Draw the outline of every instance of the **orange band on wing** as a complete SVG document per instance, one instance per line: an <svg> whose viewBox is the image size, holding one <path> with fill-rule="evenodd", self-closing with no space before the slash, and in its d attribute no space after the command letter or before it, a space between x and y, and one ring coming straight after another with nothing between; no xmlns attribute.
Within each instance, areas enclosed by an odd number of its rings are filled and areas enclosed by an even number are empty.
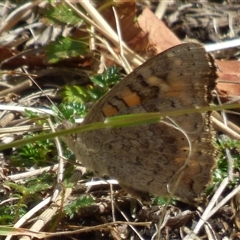
<svg viewBox="0 0 240 240"><path fill-rule="evenodd" d="M124 90L121 94L120 96L128 107L131 107L141 104L141 100L139 95L135 92L132 92L130 89L126 88L128 89L124 89Z"/></svg>
<svg viewBox="0 0 240 240"><path fill-rule="evenodd" d="M118 113L118 109L115 107L109 104L105 104L102 109L102 111L104 115L104 116L109 117L113 116Z"/></svg>

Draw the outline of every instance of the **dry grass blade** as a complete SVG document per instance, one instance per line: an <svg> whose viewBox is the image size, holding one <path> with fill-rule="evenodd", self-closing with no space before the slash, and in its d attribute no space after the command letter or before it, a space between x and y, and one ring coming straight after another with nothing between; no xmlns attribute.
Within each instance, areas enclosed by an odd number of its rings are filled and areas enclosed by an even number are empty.
<svg viewBox="0 0 240 240"><path fill-rule="evenodd" d="M119 38L117 34L115 33L109 25L96 10L89 1L80 1L80 3L94 20L94 21L91 20L82 13L68 1L65 0L66 4L68 5L89 23L93 26L109 40L116 46L118 47L120 43L119 42ZM124 50L125 54L128 59L131 59L131 62L135 67L141 65L142 61L142 58L137 55L123 43L122 42L122 46Z"/></svg>

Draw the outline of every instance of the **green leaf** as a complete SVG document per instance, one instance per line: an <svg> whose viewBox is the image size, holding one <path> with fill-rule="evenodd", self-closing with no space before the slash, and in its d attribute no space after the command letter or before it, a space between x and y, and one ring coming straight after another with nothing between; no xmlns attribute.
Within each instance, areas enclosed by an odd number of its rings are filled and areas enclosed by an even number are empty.
<svg viewBox="0 0 240 240"><path fill-rule="evenodd" d="M86 196L80 196L78 199L72 202L68 205L66 206L64 210L67 216L68 215L71 219L74 215L80 208L92 205L94 202L93 198Z"/></svg>
<svg viewBox="0 0 240 240"><path fill-rule="evenodd" d="M55 24L63 26L67 25L65 24L71 25L75 25L81 23L83 20L70 8L64 3L58 3L60 4L52 5L48 4L45 8L40 10L40 11L44 17L41 20L46 24Z"/></svg>
<svg viewBox="0 0 240 240"><path fill-rule="evenodd" d="M89 93L92 90L90 90L86 87L82 86L78 86L74 85L72 86L65 86L61 92L59 92L59 94L62 98L63 96L63 101L66 102L83 103L87 102L91 100L91 97Z"/></svg>
<svg viewBox="0 0 240 240"><path fill-rule="evenodd" d="M61 60L72 57L77 57L86 53L87 53L87 45L83 42L72 39L69 37L63 38L65 37L59 37L57 41L53 42L50 42L45 48L46 57L48 62L51 63L55 63Z"/></svg>
<svg viewBox="0 0 240 240"><path fill-rule="evenodd" d="M165 206L166 204L170 205L169 204L175 205L173 204L177 204L176 203L174 199L170 199L166 197L154 197L152 200L152 204L155 205Z"/></svg>
<svg viewBox="0 0 240 240"><path fill-rule="evenodd" d="M82 103L80 104L86 103L91 101L95 101L101 98L111 87L117 83L118 83L121 78L121 76L119 72L119 68L118 68L114 66L113 67L109 67L104 73L95 75L89 78L93 83L92 85L84 86L65 86L59 93L59 95L63 98L63 102Z"/></svg>
<svg viewBox="0 0 240 240"><path fill-rule="evenodd" d="M70 102L65 102L60 104L58 107L58 111L57 113L61 112L61 116L59 117L63 117L66 120L68 120L72 122L75 122L75 118L78 117L84 117L86 114L86 108L84 104L80 102L80 103L77 101L68 101Z"/></svg>
<svg viewBox="0 0 240 240"><path fill-rule="evenodd" d="M118 68L115 66L111 66L102 74L98 74L94 76L90 77L90 80L96 85L102 88L107 88L107 89L112 86L119 82L119 81L121 77L119 72L119 68Z"/></svg>
<svg viewBox="0 0 240 240"><path fill-rule="evenodd" d="M44 166L49 164L48 161L53 159L51 155L54 147L53 141L45 138L39 141L29 143L19 148L17 148L13 155L11 157L11 162L14 166L27 167L31 167L35 165L38 166ZM31 137L35 136L38 134L32 134L27 136L24 138L31 139ZM45 135L42 133L38 135Z"/></svg>

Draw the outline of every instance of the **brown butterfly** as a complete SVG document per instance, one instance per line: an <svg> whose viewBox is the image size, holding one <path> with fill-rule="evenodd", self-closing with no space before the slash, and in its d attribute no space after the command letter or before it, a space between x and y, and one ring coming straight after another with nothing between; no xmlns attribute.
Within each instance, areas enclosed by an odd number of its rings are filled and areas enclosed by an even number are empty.
<svg viewBox="0 0 240 240"><path fill-rule="evenodd" d="M167 118L160 122L128 127L94 130L65 137L64 140L84 166L92 170L99 176L105 174L118 180L121 186L133 194L140 196L145 196L149 194L165 196L173 195L188 200L196 199L211 181L212 177L212 172L215 166L215 149L213 143L213 135L210 118L210 112L204 113L185 114L175 117ZM108 117L135 113L158 112L208 106L212 98L211 93L215 86L215 81L217 77L213 58L207 53L202 45L195 43L186 43L171 48L150 59L140 66L114 87L93 106L83 121L82 125L98 122L103 122Z"/></svg>

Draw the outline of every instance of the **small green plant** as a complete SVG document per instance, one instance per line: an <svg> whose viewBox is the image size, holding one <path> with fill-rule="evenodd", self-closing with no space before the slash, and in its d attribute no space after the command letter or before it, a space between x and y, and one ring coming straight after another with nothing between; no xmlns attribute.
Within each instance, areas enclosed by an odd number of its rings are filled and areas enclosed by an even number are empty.
<svg viewBox="0 0 240 240"><path fill-rule="evenodd" d="M240 141L228 138L223 140L219 138L217 143L219 154L220 160L222 160L226 159L226 155L225 150L227 148L230 150L232 159L234 160L234 165L235 169L240 170ZM221 161L218 163L223 164Z"/></svg>
<svg viewBox="0 0 240 240"><path fill-rule="evenodd" d="M14 166L23 167L42 166L46 166L50 164L48 163L52 163L56 162L56 151L54 154L55 149L54 144L52 140L44 139L44 140L31 143L29 143L21 147L16 149L14 153L11 157L11 164ZM38 134L30 134L25 137L30 138L37 135ZM44 133L40 133L40 135L44 135Z"/></svg>
<svg viewBox="0 0 240 240"><path fill-rule="evenodd" d="M0 206L0 225L13 224L23 216L27 212L29 205L34 205L34 204L42 201L42 197L41 193L52 188L54 184L55 180L55 174L43 172L40 176L27 179L25 183L22 184L6 181L2 184L11 189L9 199L13 198L12 202L4 204Z"/></svg>
<svg viewBox="0 0 240 240"><path fill-rule="evenodd" d="M233 159L233 166L238 172L240 169L240 141L228 138L227 138L223 140L219 138L217 142L218 154L219 155L218 168L222 170L223 171L227 171L228 167L228 164L225 150L227 149L229 150L231 154L231 158Z"/></svg>
<svg viewBox="0 0 240 240"><path fill-rule="evenodd" d="M207 188L206 192L209 194L222 182L224 178L228 177L228 170L229 168L227 159L226 154L226 148L230 150L233 163L234 171L239 171L240 169L240 153L239 155L240 149L240 141L235 140L227 138L228 139L221 140L219 137L215 144L218 153L217 157L218 159L217 163L217 167L213 175L213 184ZM229 186L233 186L231 185L239 182L239 178L234 178L232 182Z"/></svg>
<svg viewBox="0 0 240 240"><path fill-rule="evenodd" d="M13 224L27 212L27 206L23 203L17 203L12 202L5 204L1 206L0 207L0 225L11 225Z"/></svg>
<svg viewBox="0 0 240 240"><path fill-rule="evenodd" d="M63 102L59 105L58 106L57 110L54 105L53 110L59 118L66 120L68 120L74 123L76 118L80 117L84 117L86 114L86 108L84 104L79 102Z"/></svg>
<svg viewBox="0 0 240 240"><path fill-rule="evenodd" d="M65 214L71 218L73 217L80 208L92 205L94 203L94 199L88 196L82 195L84 196L80 196L79 198L72 202L64 208L64 210Z"/></svg>
<svg viewBox="0 0 240 240"><path fill-rule="evenodd" d="M61 60L66 59L72 57L78 57L86 54L88 50L87 48L87 44L83 41L77 40L70 37L64 37L60 36L56 41L52 42L49 43L45 48L45 55L48 62L53 64L58 62Z"/></svg>
<svg viewBox="0 0 240 240"><path fill-rule="evenodd" d="M114 67L110 67L102 74L98 74L91 77L90 78L93 84L86 86L67 86L58 94L63 98L63 102L73 102L84 103L98 100L99 99L114 85L121 79L121 76L117 67L113 66Z"/></svg>
<svg viewBox="0 0 240 240"><path fill-rule="evenodd" d="M65 26L66 24L70 25L74 25L78 24L82 22L82 19L69 7L64 3L54 3L58 1L51 1L48 2L51 3L44 7L44 9L40 10L40 13L42 13L42 16L41 21L42 21L46 24L52 25L52 24L56 25Z"/></svg>
<svg viewBox="0 0 240 240"><path fill-rule="evenodd" d="M33 120L36 124L41 125L42 125L47 122L46 119L46 118L40 116L40 114L26 109L24 112L24 115L28 118Z"/></svg>
<svg viewBox="0 0 240 240"><path fill-rule="evenodd" d="M169 202L169 198L165 197L154 197L152 200L152 204L155 205L165 206L167 204L172 204L172 205L176 204L175 200L173 199L172 198Z"/></svg>

